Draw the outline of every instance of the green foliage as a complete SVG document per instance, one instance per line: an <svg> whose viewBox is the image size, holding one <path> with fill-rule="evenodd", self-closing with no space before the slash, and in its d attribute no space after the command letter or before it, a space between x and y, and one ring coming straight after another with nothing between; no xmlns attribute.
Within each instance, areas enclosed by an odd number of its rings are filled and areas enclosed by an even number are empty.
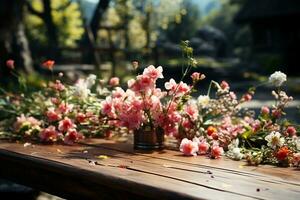
<svg viewBox="0 0 300 200"><path fill-rule="evenodd" d="M58 39L60 46L67 47L71 47L75 46L77 41L81 38L84 32L84 28L82 26L82 21L78 3L73 1L68 5L69 0L51 0L52 11L53 21L57 28L58 32ZM25 18L26 26L29 38L30 39L35 42L37 42L45 46L47 43L46 27L42 19L35 15L28 12ZM32 0L31 3L33 8L39 12L43 12L43 5L41 0Z"/></svg>
<svg viewBox="0 0 300 200"><path fill-rule="evenodd" d="M164 30L168 29L169 25L176 22L180 23L187 11L182 6L183 0L161 0L157 1L135 0L115 0L108 9L100 25L107 26L112 26L114 27L123 26L128 31L127 35L129 43L129 48L134 49L142 49L149 43L150 46L154 46L157 39L160 33L160 30ZM126 36L124 37L125 32L119 31L111 31L110 33L106 30L100 30L98 34L100 39L98 42L102 45L109 45L109 36L115 45L124 48L126 43Z"/></svg>

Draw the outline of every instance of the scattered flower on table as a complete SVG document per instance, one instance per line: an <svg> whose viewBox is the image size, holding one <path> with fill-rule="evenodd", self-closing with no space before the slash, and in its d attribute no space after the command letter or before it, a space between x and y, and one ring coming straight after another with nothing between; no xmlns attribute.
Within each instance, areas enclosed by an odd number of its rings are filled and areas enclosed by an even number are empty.
<svg viewBox="0 0 300 200"><path fill-rule="evenodd" d="M184 155L189 156L197 156L197 153L199 149L198 148L198 143L187 139L188 138L186 138L182 140L180 146L180 151L183 152Z"/></svg>
<svg viewBox="0 0 300 200"><path fill-rule="evenodd" d="M277 149L275 148L280 147L284 144L285 140L282 136L281 138L281 134L278 132L274 131L272 132L268 135L265 138L265 139L268 143L267 145L273 149Z"/></svg>

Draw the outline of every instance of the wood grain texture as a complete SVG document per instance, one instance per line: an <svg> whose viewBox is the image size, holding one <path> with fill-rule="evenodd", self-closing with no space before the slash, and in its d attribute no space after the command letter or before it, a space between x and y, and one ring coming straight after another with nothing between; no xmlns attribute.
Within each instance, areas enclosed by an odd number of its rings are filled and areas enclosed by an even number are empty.
<svg viewBox="0 0 300 200"><path fill-rule="evenodd" d="M166 150L159 152L138 152L133 150L131 144L117 143L100 139L93 139L79 145L73 146L51 145L37 145L26 147L16 143L0 142L0 176L63 197L73 199L201 199L299 199L300 191L300 180L299 171L291 168L276 168L271 166L249 167L243 162L230 161L226 159L212 160L202 157L184 157L179 152ZM106 155L108 159L99 159L99 155Z"/></svg>

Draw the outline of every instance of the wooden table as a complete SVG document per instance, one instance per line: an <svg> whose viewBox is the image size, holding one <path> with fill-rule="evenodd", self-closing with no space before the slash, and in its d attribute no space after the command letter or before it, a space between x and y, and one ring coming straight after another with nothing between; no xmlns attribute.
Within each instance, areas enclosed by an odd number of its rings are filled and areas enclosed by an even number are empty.
<svg viewBox="0 0 300 200"><path fill-rule="evenodd" d="M270 166L249 167L243 162L232 161L225 158L213 160L201 156L195 157L184 157L180 152L167 150L159 152L137 152L132 150L132 145L124 143L116 143L112 141L100 139L94 139L75 146L51 145L32 145L26 147L22 144L0 141L0 176L22 184L66 198L75 199L174 199L274 199L300 199L300 171L292 168L281 168Z"/></svg>

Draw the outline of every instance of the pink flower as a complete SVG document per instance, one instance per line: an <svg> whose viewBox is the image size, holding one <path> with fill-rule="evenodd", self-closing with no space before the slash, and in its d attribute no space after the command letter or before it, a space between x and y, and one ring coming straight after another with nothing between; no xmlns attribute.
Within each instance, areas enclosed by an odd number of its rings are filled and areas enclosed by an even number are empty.
<svg viewBox="0 0 300 200"><path fill-rule="evenodd" d="M272 117L274 117L276 119L280 118L282 114L280 110L275 109L273 110L272 111Z"/></svg>
<svg viewBox="0 0 300 200"><path fill-rule="evenodd" d="M50 86L50 87L56 90L57 91L61 92L61 91L65 90L65 86L62 84L60 80L55 80L57 81L53 84L52 82Z"/></svg>
<svg viewBox="0 0 300 200"><path fill-rule="evenodd" d="M168 115L170 121L176 123L181 121L181 116L178 112L174 111L176 112L172 112L172 113Z"/></svg>
<svg viewBox="0 0 300 200"><path fill-rule="evenodd" d="M185 108L186 115L187 113L192 120L196 120L198 118L198 114L199 115L197 106L194 104L190 103L191 104L188 104Z"/></svg>
<svg viewBox="0 0 300 200"><path fill-rule="evenodd" d="M215 145L215 146L212 147L211 152L211 157L216 159L221 157L224 152L223 148Z"/></svg>
<svg viewBox="0 0 300 200"><path fill-rule="evenodd" d="M115 98L119 98L123 97L123 96L125 93L123 89L119 87L116 87L115 90L112 91L112 97Z"/></svg>
<svg viewBox="0 0 300 200"><path fill-rule="evenodd" d="M190 120L188 119L184 119L182 123L182 126L186 129L188 130L192 128L193 125L192 124Z"/></svg>
<svg viewBox="0 0 300 200"><path fill-rule="evenodd" d="M137 86L138 82L136 80L132 79L131 79L127 81L128 88L132 89L134 91L138 91L136 90L135 90Z"/></svg>
<svg viewBox="0 0 300 200"><path fill-rule="evenodd" d="M198 154L202 155L207 153L209 149L210 145L207 143L205 139L201 138L196 138L196 137L192 140L198 144Z"/></svg>
<svg viewBox="0 0 300 200"><path fill-rule="evenodd" d="M102 113L109 116L113 116L114 115L114 111L113 102L111 98L112 97L107 97L106 100L101 103L102 105Z"/></svg>
<svg viewBox="0 0 300 200"><path fill-rule="evenodd" d="M150 79L152 78L146 75L139 75L137 78L137 80L140 85L140 90L145 91L145 90L153 87L154 86L154 82L153 79Z"/></svg>
<svg viewBox="0 0 300 200"><path fill-rule="evenodd" d="M64 138L64 143L70 145L71 145L78 141L79 140L84 138L84 136L82 134L77 132L76 129L69 129Z"/></svg>
<svg viewBox="0 0 300 200"><path fill-rule="evenodd" d="M288 136L292 136L290 137L296 136L297 130L296 131L295 127L291 126L287 126L289 127L286 129L286 135Z"/></svg>
<svg viewBox="0 0 300 200"><path fill-rule="evenodd" d="M51 98L51 102L56 105L60 104L60 100L58 98L52 97Z"/></svg>
<svg viewBox="0 0 300 200"><path fill-rule="evenodd" d="M59 134L56 130L55 126L52 126L52 125L42 130L39 136L42 142L53 142L57 141Z"/></svg>
<svg viewBox="0 0 300 200"><path fill-rule="evenodd" d="M198 149L198 145L197 142L192 142L194 141L189 140L186 138L184 138L181 142L180 147L180 151L183 152L184 155L189 156L197 156Z"/></svg>
<svg viewBox="0 0 300 200"><path fill-rule="evenodd" d="M198 80L203 80L205 77L205 75L198 72L194 72L191 76L192 80L195 82L200 81Z"/></svg>
<svg viewBox="0 0 300 200"><path fill-rule="evenodd" d="M201 154L206 154L208 152L210 145L206 142L201 142L201 144L200 142L198 146L199 150L198 153Z"/></svg>
<svg viewBox="0 0 300 200"><path fill-rule="evenodd" d="M49 122L52 122L57 121L61 119L61 115L54 111L54 109L50 108L52 109L48 109L47 113L46 111L46 115L47 117Z"/></svg>
<svg viewBox="0 0 300 200"><path fill-rule="evenodd" d="M72 121L72 120L67 117L64 118L64 119L60 121L58 127L59 131L67 132L70 128L71 129L76 128L76 126Z"/></svg>
<svg viewBox="0 0 300 200"><path fill-rule="evenodd" d="M174 92L177 86L177 84L175 80L174 79L170 79L168 83L167 81L165 84L165 87L166 89Z"/></svg>
<svg viewBox="0 0 300 200"><path fill-rule="evenodd" d="M184 95L190 91L190 88L186 83L180 82L178 87L178 91L175 93L180 94Z"/></svg>
<svg viewBox="0 0 300 200"><path fill-rule="evenodd" d="M229 94L231 99L236 100L237 98L236 94L234 92L230 92Z"/></svg>
<svg viewBox="0 0 300 200"><path fill-rule="evenodd" d="M164 127L165 132L168 136L172 136L176 138L180 137L179 136L178 130L178 126L175 125L171 123L167 125Z"/></svg>
<svg viewBox="0 0 300 200"><path fill-rule="evenodd" d="M192 80L194 81L198 81L200 77L200 73L196 72L194 72L191 76Z"/></svg>
<svg viewBox="0 0 300 200"><path fill-rule="evenodd" d="M72 111L74 105L73 104L69 104L61 103L58 107L58 108L57 112L66 114Z"/></svg>
<svg viewBox="0 0 300 200"><path fill-rule="evenodd" d="M298 167L300 167L300 153L294 153L293 156L292 162L293 166Z"/></svg>
<svg viewBox="0 0 300 200"><path fill-rule="evenodd" d="M225 81L223 80L220 85L220 87L224 90L229 90L229 84Z"/></svg>
<svg viewBox="0 0 300 200"><path fill-rule="evenodd" d="M156 68L152 65L148 66L148 67L144 69L143 74L143 75L147 76L152 79L155 80L159 78L163 78L163 73L162 75L163 70L161 66L160 66Z"/></svg>
<svg viewBox="0 0 300 200"><path fill-rule="evenodd" d="M261 109L261 114L264 115L269 115L270 111L270 110L267 106L263 106Z"/></svg>
<svg viewBox="0 0 300 200"><path fill-rule="evenodd" d="M18 132L22 126L27 125L31 127L36 126L38 126L42 123L33 117L25 117L24 113L23 115L22 113L21 116L17 117L17 119L13 126L15 131L17 131Z"/></svg>
<svg viewBox="0 0 300 200"><path fill-rule="evenodd" d="M12 70L15 68L14 63L15 61L11 59L7 60L6 63L7 69L8 67L11 71Z"/></svg>
<svg viewBox="0 0 300 200"><path fill-rule="evenodd" d="M76 121L80 123L84 123L85 122L87 117L86 116L84 113L77 113L76 117Z"/></svg>
<svg viewBox="0 0 300 200"><path fill-rule="evenodd" d="M177 96L184 95L188 92L189 92L191 88L185 83L182 82L182 81L177 85L174 79L170 79L170 81L165 83L165 88L171 92L172 95L173 93L174 95L175 91Z"/></svg>
<svg viewBox="0 0 300 200"><path fill-rule="evenodd" d="M112 77L109 82L109 83L111 86L115 86L119 85L120 80L119 79L118 77Z"/></svg>
<svg viewBox="0 0 300 200"><path fill-rule="evenodd" d="M251 101L252 99L252 95L248 93L246 94L244 94L242 98L244 101Z"/></svg>

